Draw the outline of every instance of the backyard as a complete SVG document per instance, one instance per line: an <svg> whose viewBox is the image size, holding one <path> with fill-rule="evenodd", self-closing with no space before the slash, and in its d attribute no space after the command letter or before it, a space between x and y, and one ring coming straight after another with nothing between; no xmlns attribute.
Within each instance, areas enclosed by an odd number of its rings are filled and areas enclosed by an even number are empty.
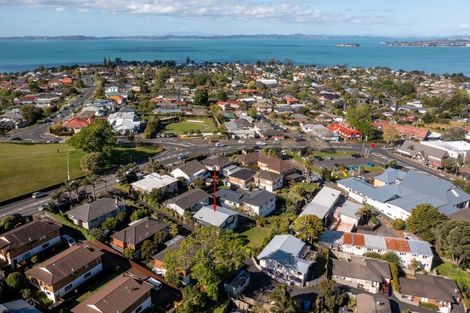
<svg viewBox="0 0 470 313"><path fill-rule="evenodd" d="M211 133L217 131L217 128L211 118L193 118L189 119L185 119L179 122L170 124L165 128L165 132L169 132L174 133L179 135L186 134L190 132L195 132L199 131L202 133Z"/></svg>
<svg viewBox="0 0 470 313"><path fill-rule="evenodd" d="M265 238L269 236L269 229L267 228L256 226L240 234L243 236L247 236L246 237L249 242L247 246L253 249L257 249L262 248L262 246L265 240Z"/></svg>
<svg viewBox="0 0 470 313"><path fill-rule="evenodd" d="M70 171L71 179L82 175L80 168L80 160L84 153L77 150L71 150L71 147L65 144L24 144L0 143L0 201L2 201L47 187L67 180L67 151L69 151Z"/></svg>

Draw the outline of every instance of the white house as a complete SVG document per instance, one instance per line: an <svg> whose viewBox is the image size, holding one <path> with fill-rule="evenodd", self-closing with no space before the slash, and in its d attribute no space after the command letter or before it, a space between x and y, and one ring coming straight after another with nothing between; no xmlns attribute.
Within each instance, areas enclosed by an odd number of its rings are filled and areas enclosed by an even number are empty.
<svg viewBox="0 0 470 313"><path fill-rule="evenodd" d="M151 174L144 176L144 178L135 182L131 183L132 188L137 191L145 193L149 193L154 190L158 190L163 193L174 193L177 188L177 182L178 182L175 178L168 175L160 175L157 173L151 173Z"/></svg>
<svg viewBox="0 0 470 313"><path fill-rule="evenodd" d="M197 179L205 179L210 176L210 172L208 172L205 166L200 162L196 160L193 160L188 162L182 166L173 170L170 174L175 178L183 177L188 184L192 182Z"/></svg>
<svg viewBox="0 0 470 313"><path fill-rule="evenodd" d="M132 111L121 111L109 115L107 119L110 124L113 128L113 131L120 134L132 133L136 133L140 131L141 123L136 113Z"/></svg>
<svg viewBox="0 0 470 313"><path fill-rule="evenodd" d="M329 218L333 212L334 207L340 198L341 192L338 190L328 187L323 187L315 196L310 203L305 206L300 216L314 215L321 219L326 223L328 222Z"/></svg>
<svg viewBox="0 0 470 313"><path fill-rule="evenodd" d="M276 206L276 195L268 191L261 189L262 190L257 190L250 193L250 194L243 197L243 208L251 215L256 215L264 217L268 215L274 211Z"/></svg>

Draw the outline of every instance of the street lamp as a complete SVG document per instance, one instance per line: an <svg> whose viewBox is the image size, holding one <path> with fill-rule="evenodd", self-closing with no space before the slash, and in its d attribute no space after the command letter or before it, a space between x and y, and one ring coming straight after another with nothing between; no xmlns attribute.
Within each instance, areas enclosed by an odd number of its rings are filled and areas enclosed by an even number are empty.
<svg viewBox="0 0 470 313"><path fill-rule="evenodd" d="M68 149L67 152L67 181L70 181L71 177L70 176L70 168L69 153L70 151L74 151L76 149Z"/></svg>

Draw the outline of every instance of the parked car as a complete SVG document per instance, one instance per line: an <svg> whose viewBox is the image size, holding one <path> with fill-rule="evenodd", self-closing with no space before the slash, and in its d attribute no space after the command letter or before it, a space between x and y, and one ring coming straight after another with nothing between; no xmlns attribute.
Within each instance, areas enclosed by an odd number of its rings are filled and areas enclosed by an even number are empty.
<svg viewBox="0 0 470 313"><path fill-rule="evenodd" d="M62 234L62 238L66 241L69 246L70 247L71 247L77 244L76 240L69 235L68 234L64 234L63 236Z"/></svg>
<svg viewBox="0 0 470 313"><path fill-rule="evenodd" d="M32 198L35 199L41 198L47 196L47 193L43 192L39 191L41 192L35 192L32 194Z"/></svg>
<svg viewBox="0 0 470 313"><path fill-rule="evenodd" d="M189 154L190 153L181 153L178 155L178 159L183 160L187 158L188 158Z"/></svg>
<svg viewBox="0 0 470 313"><path fill-rule="evenodd" d="M323 161L324 159L320 156L314 156L313 158L318 161Z"/></svg>
<svg viewBox="0 0 470 313"><path fill-rule="evenodd" d="M246 142L243 140L238 140L239 145L240 144L244 144Z"/></svg>
<svg viewBox="0 0 470 313"><path fill-rule="evenodd" d="M256 145L263 146L267 144L263 141L256 141Z"/></svg>
<svg viewBox="0 0 470 313"><path fill-rule="evenodd" d="M156 290L158 290L162 289L163 286L161 282L156 279L152 277L149 277L147 280L147 282L153 285Z"/></svg>
<svg viewBox="0 0 470 313"><path fill-rule="evenodd" d="M326 159L329 160L333 160L334 158L330 156L327 156Z"/></svg>
<svg viewBox="0 0 470 313"><path fill-rule="evenodd" d="M361 158L362 156L362 154L356 153L355 153L351 155L352 157L357 158Z"/></svg>
<svg viewBox="0 0 470 313"><path fill-rule="evenodd" d="M43 204L37 209L41 212L49 209L49 205L47 204Z"/></svg>
<svg viewBox="0 0 470 313"><path fill-rule="evenodd" d="M215 145L215 147L224 147L225 145L225 144L221 142L217 142Z"/></svg>

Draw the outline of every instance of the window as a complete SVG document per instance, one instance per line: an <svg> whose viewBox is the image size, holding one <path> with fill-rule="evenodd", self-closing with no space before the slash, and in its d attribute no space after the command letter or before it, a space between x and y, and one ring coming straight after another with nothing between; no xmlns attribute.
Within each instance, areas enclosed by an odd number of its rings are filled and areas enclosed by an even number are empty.
<svg viewBox="0 0 470 313"><path fill-rule="evenodd" d="M84 277L86 279L90 277L91 276L91 272L89 272L85 274Z"/></svg>
<svg viewBox="0 0 470 313"><path fill-rule="evenodd" d="M72 284L69 284L69 285L65 287L65 291L70 291L68 290L72 289Z"/></svg>
<svg viewBox="0 0 470 313"><path fill-rule="evenodd" d="M49 247L49 242L42 245L43 250L44 249L48 247Z"/></svg>
<svg viewBox="0 0 470 313"><path fill-rule="evenodd" d="M30 252L26 252L28 253L25 253L23 258L26 259L30 257Z"/></svg>
<svg viewBox="0 0 470 313"><path fill-rule="evenodd" d="M134 311L137 313L141 312L142 310L142 306L140 306Z"/></svg>

